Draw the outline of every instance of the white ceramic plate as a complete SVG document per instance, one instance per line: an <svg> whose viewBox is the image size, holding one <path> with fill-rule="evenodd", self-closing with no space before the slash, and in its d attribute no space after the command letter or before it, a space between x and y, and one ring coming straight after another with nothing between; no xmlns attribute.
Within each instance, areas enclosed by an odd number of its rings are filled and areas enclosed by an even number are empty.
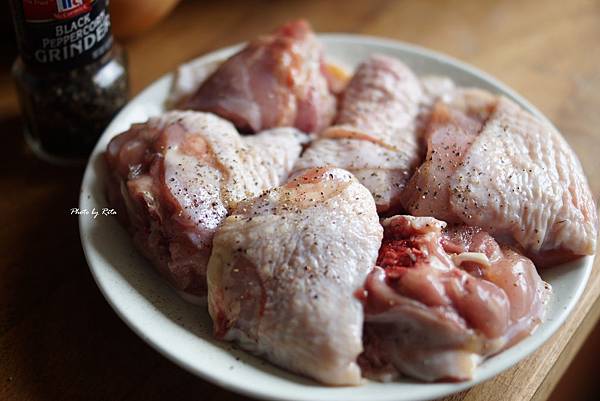
<svg viewBox="0 0 600 401"><path fill-rule="evenodd" d="M211 322L205 307L192 305L185 302L160 278L134 248L127 234L114 218L101 215L94 219L92 215L79 215L81 241L90 269L100 289L117 314L145 341L165 356L189 371L222 387L259 398L287 400L382 400L423 400L436 398L465 389L490 378L518 362L536 349L555 332L564 321L581 295L591 270L593 257L586 257L559 267L541 271L542 278L553 286L554 293L548 307L547 320L532 336L502 353L487 360L481 365L472 381L457 383L441 383L427 384L408 379L386 384L368 381L359 387L334 388L320 385L315 382L284 371L227 344L214 340L211 335ZM508 96L532 112L541 116L540 112L512 90L481 71L445 56L424 49L393 41L345 34L329 34L319 36L326 47L327 58L352 68L372 53L382 53L397 57L411 67L420 75L434 74L449 76L460 85L478 87ZM110 138L129 127L130 123L141 122L162 112L174 76L167 75L155 82L129 103L118 115L103 134L90 159L82 183L80 209L101 211L108 206L104 193L105 169L101 155ZM230 55L238 47L232 47L211 53L195 61L195 65L209 64Z"/></svg>

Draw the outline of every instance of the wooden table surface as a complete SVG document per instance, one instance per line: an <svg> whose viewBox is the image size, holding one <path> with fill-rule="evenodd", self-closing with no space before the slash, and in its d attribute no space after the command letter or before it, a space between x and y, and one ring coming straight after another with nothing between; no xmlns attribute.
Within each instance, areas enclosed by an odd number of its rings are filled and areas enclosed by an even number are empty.
<svg viewBox="0 0 600 401"><path fill-rule="evenodd" d="M241 397L200 380L167 361L138 338L114 314L94 284L80 248L76 218L69 215L69 209L76 206L82 169L51 167L37 160L22 142L19 112L7 66L0 71L0 121L5 150L0 161L0 350L0 400L227 400ZM363 33L408 41L450 54L495 75L529 99L559 127L579 155L596 198L600 193L600 2L595 1L405 1L191 1L182 3L170 17L146 34L125 44L130 56L132 95L182 62L206 52L250 38L292 17L307 17L318 31ZM596 263L587 291L565 325L538 352L496 378L446 400L545 400L599 317L600 309L600 265Z"/></svg>

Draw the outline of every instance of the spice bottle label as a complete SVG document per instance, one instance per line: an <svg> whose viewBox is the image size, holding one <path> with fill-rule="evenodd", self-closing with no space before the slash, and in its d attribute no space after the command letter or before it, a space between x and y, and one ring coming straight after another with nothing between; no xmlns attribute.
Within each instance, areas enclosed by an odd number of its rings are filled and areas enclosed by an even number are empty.
<svg viewBox="0 0 600 401"><path fill-rule="evenodd" d="M110 18L107 8L108 0L22 0L22 29L17 29L20 42L22 56L27 63L54 68L69 68L90 63L102 57L112 47L112 36L110 32Z"/></svg>

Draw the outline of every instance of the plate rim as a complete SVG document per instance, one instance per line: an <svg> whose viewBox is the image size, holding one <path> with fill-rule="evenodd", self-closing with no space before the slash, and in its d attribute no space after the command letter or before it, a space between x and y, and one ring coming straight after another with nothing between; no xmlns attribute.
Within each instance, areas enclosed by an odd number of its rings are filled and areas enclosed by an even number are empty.
<svg viewBox="0 0 600 401"><path fill-rule="evenodd" d="M240 394L271 400L280 399L313 401L317 399L333 399L329 397L304 397L300 395L275 393L266 389L258 389L212 373L210 369L200 369L186 360L170 353L167 347L147 335L142 326L138 326L134 320L128 316L123 306L118 304L110 293L107 284L103 282L91 256L93 245L84 234L87 216L80 213L78 217L79 235L87 264L94 280L103 296L115 313L132 331L161 355L194 375L214 384ZM327 41L339 41L348 44L363 44L370 46L384 47L413 53L442 62L492 84L530 111L545 121L561 133L548 118L520 94L493 76L472 65L440 52L417 45L393 39L368 35L345 33L319 33L318 38ZM558 317L550 322L545 336L536 340L530 337L532 344L517 357L495 372L465 382L457 383L454 388L446 391L438 391L415 399L415 401L443 397L473 387L480 383L494 378L517 364L539 349L549 338L553 336L567 319L587 287L595 255L583 256L577 268L582 270L582 278L575 293ZM79 208L87 203L91 179L95 174L93 164L101 151L102 141L99 139L87 163L82 180L79 199ZM170 71L153 81L128 102L124 108L115 116L100 137L102 139L130 105L142 98L155 87L173 80L174 71ZM227 53L241 47L244 43L237 44L216 49L186 62L193 63L214 57L218 54ZM397 397L392 394L387 393L369 397L373 400L390 401ZM336 389L329 386L319 385L319 388ZM433 388L436 383L429 383Z"/></svg>

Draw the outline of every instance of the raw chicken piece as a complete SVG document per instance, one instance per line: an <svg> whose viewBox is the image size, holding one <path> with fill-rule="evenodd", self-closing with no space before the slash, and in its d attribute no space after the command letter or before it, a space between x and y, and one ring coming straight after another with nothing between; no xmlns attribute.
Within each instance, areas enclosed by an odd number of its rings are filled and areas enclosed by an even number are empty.
<svg viewBox="0 0 600 401"><path fill-rule="evenodd" d="M335 126L326 129L304 154L295 167L296 171L312 167L330 165L350 170L373 194L379 212L387 212L398 207L400 194L419 158L417 142L416 120L422 93L420 82L410 69L396 59L381 55L374 55L359 66L343 94Z"/></svg>
<svg viewBox="0 0 600 401"><path fill-rule="evenodd" d="M593 254L596 246L597 226L596 210L588 185L577 158L567 143L555 129L522 109L510 100L477 90L462 90L452 100L436 104L427 132L428 150L426 160L412 177L403 195L402 203L411 214L422 216L429 215L449 221L481 227L497 237L514 241L537 263L544 265L558 264L582 255Z"/></svg>
<svg viewBox="0 0 600 401"><path fill-rule="evenodd" d="M270 35L261 36L251 42L247 46L224 62L198 89L194 94L176 107L181 108L213 112L231 121L240 129L256 132L263 129L281 126L293 126L305 132L317 132L329 125L335 114L336 102L334 95L329 91L323 60L322 49L308 23L302 19L285 24Z"/></svg>
<svg viewBox="0 0 600 401"><path fill-rule="evenodd" d="M374 202L368 191L347 171L332 168L324 169L316 168L297 176L281 187L269 191L254 200L242 204L227 218L214 238L213 251L208 267L209 311L214 322L215 334L218 338L237 342L245 349L265 357L273 363L331 385L355 385L360 383L361 375L356 360L362 349L362 333L363 315L361 303L352 295L362 284L375 263L382 236Z"/></svg>
<svg viewBox="0 0 600 401"><path fill-rule="evenodd" d="M424 135L428 149L425 161L412 177L402 196L404 205L412 214L422 216L432 216L450 223L460 223L460 219L451 208L447 207L451 194L452 187L447 183L455 172L467 151L488 117L495 98L486 92L475 89L464 90L460 89L444 101L434 104L428 123L427 130ZM475 112L480 107L487 112L481 113ZM453 119L456 124L449 124Z"/></svg>
<svg viewBox="0 0 600 401"><path fill-rule="evenodd" d="M382 55L373 55L359 66L343 93L339 111L335 121L335 125L324 131L320 136L330 138L351 138L364 139L392 149L404 151L409 154L409 150L414 150L416 145L414 125L422 95L422 90L419 80L409 68L397 59Z"/></svg>
<svg viewBox="0 0 600 401"><path fill-rule="evenodd" d="M143 253L182 295L193 301L206 294L206 267L210 254L213 235L229 211L244 199L255 196L285 180L301 149L300 141L304 135L291 128L278 128L250 138L242 138L229 122L208 113L188 112L170 112L141 124L135 124L128 131L117 136L109 143L105 157L111 173L108 182L109 202L118 209L118 215L129 229L137 246Z"/></svg>
<svg viewBox="0 0 600 401"><path fill-rule="evenodd" d="M430 217L396 216L383 221L384 239L379 253L378 266L368 276L362 296L365 307L365 351L359 359L365 375L381 380L390 380L400 373L427 381L470 379L481 360L510 346L533 332L542 320L547 299L550 293L549 286L542 281L531 261L511 249L499 247L493 238L480 229L461 226L444 232L445 223Z"/></svg>
<svg viewBox="0 0 600 401"><path fill-rule="evenodd" d="M371 193L374 197L378 212L384 213L394 209L398 206L401 192L410 177L410 168L407 168L407 160L403 154L389 149L372 142L359 139L331 139L325 138L314 141L311 145L302 155L294 167L295 172L318 166L339 166L351 172Z"/></svg>

